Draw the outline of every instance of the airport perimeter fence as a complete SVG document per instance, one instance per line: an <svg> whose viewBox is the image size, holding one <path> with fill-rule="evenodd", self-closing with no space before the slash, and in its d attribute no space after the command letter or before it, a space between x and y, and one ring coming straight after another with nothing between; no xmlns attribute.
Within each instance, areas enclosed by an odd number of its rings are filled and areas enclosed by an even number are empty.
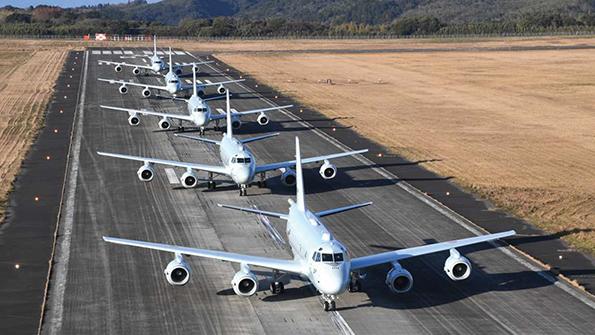
<svg viewBox="0 0 595 335"><path fill-rule="evenodd" d="M281 39L292 40L351 40L355 39L360 40L374 40L378 39L387 40L418 39L472 39L508 37L537 37L558 36L563 37L584 36L595 36L595 31L576 31L574 32L549 32L527 33L493 33L471 34L439 34L417 35L377 35L373 34L369 35L324 35L320 36L298 35L256 36L165 36L159 36L160 40L212 41L255 40L277 40ZM83 41L83 36L77 35L0 35L0 39L43 39L66 40L78 40ZM108 35L108 38L103 42L112 41L135 42L150 40L150 37L143 35ZM91 41L96 41L92 37Z"/></svg>

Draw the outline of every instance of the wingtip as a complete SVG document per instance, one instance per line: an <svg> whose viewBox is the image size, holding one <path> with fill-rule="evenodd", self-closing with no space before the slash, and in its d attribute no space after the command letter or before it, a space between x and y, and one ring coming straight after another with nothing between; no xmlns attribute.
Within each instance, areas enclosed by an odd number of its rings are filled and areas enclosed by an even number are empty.
<svg viewBox="0 0 595 335"><path fill-rule="evenodd" d="M219 204L218 202L217 206L220 207L224 207L224 205L223 204Z"/></svg>

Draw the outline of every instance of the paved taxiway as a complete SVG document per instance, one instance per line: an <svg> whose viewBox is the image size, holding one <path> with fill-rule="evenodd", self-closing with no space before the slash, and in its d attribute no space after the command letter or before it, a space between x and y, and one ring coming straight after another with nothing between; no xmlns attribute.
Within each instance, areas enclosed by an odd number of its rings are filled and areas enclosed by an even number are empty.
<svg viewBox="0 0 595 335"><path fill-rule="evenodd" d="M140 164L96 156L95 151L99 150L218 164L217 150L208 145L174 137L174 131L158 131L156 118L144 117L140 127L129 127L126 114L98 109L99 104L170 111L183 106L167 99L140 99L140 90L132 89L128 95L119 95L116 86L97 82L95 78L133 78L129 72L115 73L111 66L97 66L97 59L119 60L119 56L89 54L84 103L78 114L80 125L73 143L73 154L78 160L73 182L67 185L67 193L48 305L42 331L51 334L109 333L177 334L194 333L298 333L448 333L592 333L595 314L592 301L564 284L555 285L503 251L481 247L463 249L475 266L470 280L451 282L443 272L444 253L402 263L414 275L414 288L409 294L391 295L383 282L388 266L368 270L363 292L343 295L337 303L338 312L324 313L318 299L304 283L293 280L283 296L271 296L264 281L258 294L250 298L235 297L229 283L238 266L223 262L193 258L189 262L194 273L190 283L183 287L170 287L161 272L172 257L168 254L105 244L100 237L106 235L276 257L289 257L288 251L274 240L256 217L244 213L219 209L216 203L252 206L275 211L287 211L287 198L293 196L293 189L282 187L277 174L270 175L267 188L250 187L247 197L239 197L237 187L220 184L216 191L207 191L204 187L188 190L170 182L163 167L157 167L157 175L151 183L139 182L135 174ZM356 158L337 160L339 171L336 180L322 181L315 167L306 170L306 201L314 211L358 202L373 201L373 206L324 219L328 226L350 249L354 256L431 242L472 236L471 232L373 170L363 168ZM249 144L260 163L292 158L294 135L301 136L303 156L328 153L339 150L336 145L286 115L270 113L272 123L266 128L247 122L239 132L240 136L280 130L280 137ZM239 110L267 106L241 86L232 85L232 107ZM148 83L158 83L157 77L143 76L137 80ZM205 67L212 82L222 77ZM174 61L191 62L191 56L178 56ZM283 222L273 221L275 227L284 235ZM221 133L209 131L207 137L219 138ZM215 101L213 107L223 107L223 101Z"/></svg>

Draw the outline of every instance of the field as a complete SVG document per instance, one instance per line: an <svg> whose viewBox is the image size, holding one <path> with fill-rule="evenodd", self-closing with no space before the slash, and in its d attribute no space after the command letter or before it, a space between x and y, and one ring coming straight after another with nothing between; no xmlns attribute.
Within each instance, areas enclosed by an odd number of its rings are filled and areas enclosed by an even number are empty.
<svg viewBox="0 0 595 335"><path fill-rule="evenodd" d="M390 148L393 152L413 160L436 160L424 166L442 175L454 177L454 182L481 195L495 204L553 233L561 232L575 247L595 253L595 107L592 102L595 91L595 53L590 50L508 52L490 51L379 53L353 54L304 53L219 53L217 57L246 73L270 85L331 117L341 117L344 124Z"/></svg>
<svg viewBox="0 0 595 335"><path fill-rule="evenodd" d="M213 52L224 61L331 117L344 117L342 122L411 160L435 159L425 167L442 175L454 177L454 182L488 199L493 203L553 233L560 233L575 247L595 253L595 108L592 103L595 86L595 55L592 50L501 51L513 47L593 45L593 38L535 38L447 40L348 40L188 41L166 40L159 47L170 45L180 48ZM0 178L0 200L4 201L13 179L42 119L42 113L67 50L89 46L151 47L145 42L88 42L61 40L0 40L0 84ZM367 53L350 53L349 50L367 50ZM393 52L396 48L409 52Z"/></svg>
<svg viewBox="0 0 595 335"><path fill-rule="evenodd" d="M7 200L7 194L12 187L12 183L31 144L43 122L43 112L50 98L55 81L61 68L68 49L63 47L28 45L10 43L0 40L0 84L0 181L0 223L4 213L4 206Z"/></svg>

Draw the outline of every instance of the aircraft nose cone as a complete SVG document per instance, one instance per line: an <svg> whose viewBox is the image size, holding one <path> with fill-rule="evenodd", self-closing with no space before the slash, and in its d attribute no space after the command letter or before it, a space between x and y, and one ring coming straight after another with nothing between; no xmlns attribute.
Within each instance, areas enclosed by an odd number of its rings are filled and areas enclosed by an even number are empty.
<svg viewBox="0 0 595 335"><path fill-rule="evenodd" d="M233 176L235 181L239 184L247 184L250 180L250 173L248 169L244 168L239 168L234 171Z"/></svg>
<svg viewBox="0 0 595 335"><path fill-rule="evenodd" d="M343 292L343 286L344 286L340 278L328 278L327 280L321 281L319 285L321 293L332 295L337 295Z"/></svg>
<svg viewBox="0 0 595 335"><path fill-rule="evenodd" d="M172 86L168 87L168 92L172 94L176 93L177 91L176 87Z"/></svg>

